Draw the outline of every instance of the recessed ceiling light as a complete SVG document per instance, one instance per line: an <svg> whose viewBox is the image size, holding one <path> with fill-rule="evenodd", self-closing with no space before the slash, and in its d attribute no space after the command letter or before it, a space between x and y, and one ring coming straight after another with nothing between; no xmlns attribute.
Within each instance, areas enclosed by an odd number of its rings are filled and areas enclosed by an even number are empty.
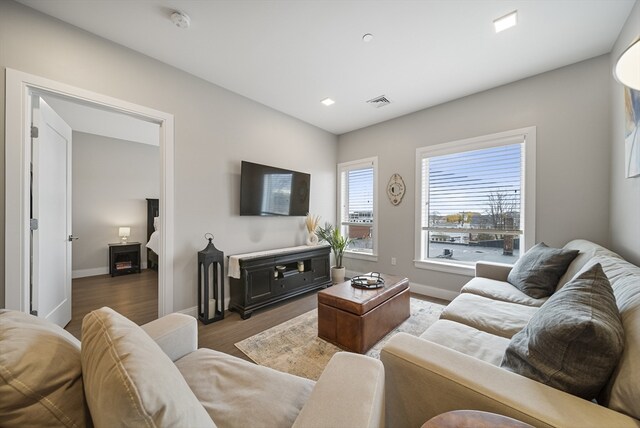
<svg viewBox="0 0 640 428"><path fill-rule="evenodd" d="M321 103L325 105L325 106L329 106L335 103L335 101L330 98L326 98L322 100Z"/></svg>
<svg viewBox="0 0 640 428"><path fill-rule="evenodd" d="M369 42L373 40L374 36L372 34L368 33L366 34L364 34L362 38L363 41L368 43Z"/></svg>
<svg viewBox="0 0 640 428"><path fill-rule="evenodd" d="M496 34L497 33L517 25L517 10L508 14L496 19L493 21L495 30Z"/></svg>
<svg viewBox="0 0 640 428"><path fill-rule="evenodd" d="M174 11L170 16L171 21L178 27L181 28L186 29L190 27L190 17L184 13L179 11Z"/></svg>

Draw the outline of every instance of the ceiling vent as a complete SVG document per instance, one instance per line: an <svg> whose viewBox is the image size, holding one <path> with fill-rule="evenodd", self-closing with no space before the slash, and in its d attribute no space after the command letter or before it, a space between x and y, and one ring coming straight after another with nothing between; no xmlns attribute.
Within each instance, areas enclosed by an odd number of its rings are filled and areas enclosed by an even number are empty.
<svg viewBox="0 0 640 428"><path fill-rule="evenodd" d="M375 98L371 99L365 102L376 108L384 107L385 106L390 104L391 102L386 96L382 95Z"/></svg>

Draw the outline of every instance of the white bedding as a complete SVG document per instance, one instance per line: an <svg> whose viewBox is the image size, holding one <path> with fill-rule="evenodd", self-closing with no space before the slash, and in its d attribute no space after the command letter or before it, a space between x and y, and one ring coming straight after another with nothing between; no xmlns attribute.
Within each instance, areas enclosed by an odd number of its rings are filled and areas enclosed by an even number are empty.
<svg viewBox="0 0 640 428"><path fill-rule="evenodd" d="M146 247L150 249L156 253L157 254L159 254L159 231L155 230L151 235L149 239L149 241L146 245Z"/></svg>

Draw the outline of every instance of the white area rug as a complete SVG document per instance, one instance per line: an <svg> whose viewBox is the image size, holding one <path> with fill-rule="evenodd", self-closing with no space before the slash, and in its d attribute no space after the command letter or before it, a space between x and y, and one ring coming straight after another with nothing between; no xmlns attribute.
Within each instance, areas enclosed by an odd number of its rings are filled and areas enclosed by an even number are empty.
<svg viewBox="0 0 640 428"><path fill-rule="evenodd" d="M237 348L258 364L285 372L315 380L317 380L332 356L341 349L317 337L317 310L314 309L293 319L264 331L235 344ZM419 299L410 298L411 316L398 327L387 335L370 350L365 354L378 359L381 348L391 336L398 332L404 332L417 336L421 334L439 318L444 306Z"/></svg>

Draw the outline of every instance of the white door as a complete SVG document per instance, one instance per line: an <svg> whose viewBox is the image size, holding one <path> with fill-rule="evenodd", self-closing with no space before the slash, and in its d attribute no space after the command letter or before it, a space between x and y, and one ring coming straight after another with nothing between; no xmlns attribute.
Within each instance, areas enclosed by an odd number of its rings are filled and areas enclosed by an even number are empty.
<svg viewBox="0 0 640 428"><path fill-rule="evenodd" d="M72 130L51 108L41 97L32 96L32 110L33 126L38 129L32 133L32 188L31 193L32 219L37 219L37 227L32 220L31 289L31 311L63 328L71 319L71 156Z"/></svg>

